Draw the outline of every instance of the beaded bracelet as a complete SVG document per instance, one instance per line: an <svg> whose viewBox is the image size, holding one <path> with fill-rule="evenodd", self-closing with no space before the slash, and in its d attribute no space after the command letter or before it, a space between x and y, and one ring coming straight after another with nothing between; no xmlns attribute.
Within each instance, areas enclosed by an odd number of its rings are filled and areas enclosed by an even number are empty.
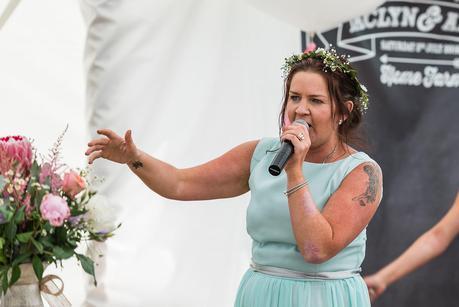
<svg viewBox="0 0 459 307"><path fill-rule="evenodd" d="M284 192L284 195L288 197L295 192L299 190L309 184L308 183L306 180L304 182L299 184Z"/></svg>

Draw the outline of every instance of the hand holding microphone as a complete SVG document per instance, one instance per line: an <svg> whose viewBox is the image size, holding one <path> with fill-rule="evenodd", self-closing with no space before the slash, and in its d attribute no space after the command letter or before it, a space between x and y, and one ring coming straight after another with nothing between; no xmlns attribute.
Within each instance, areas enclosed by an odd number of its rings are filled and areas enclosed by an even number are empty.
<svg viewBox="0 0 459 307"><path fill-rule="evenodd" d="M289 159L291 158L294 153L294 147L291 141L287 139L281 142L281 147L275 156L268 169L269 173L274 176L278 176L279 175ZM298 124L304 126L308 130L308 125L303 119L298 119L293 122L293 124ZM295 137L300 141L302 141L306 138L303 132L298 132L300 133L295 133Z"/></svg>

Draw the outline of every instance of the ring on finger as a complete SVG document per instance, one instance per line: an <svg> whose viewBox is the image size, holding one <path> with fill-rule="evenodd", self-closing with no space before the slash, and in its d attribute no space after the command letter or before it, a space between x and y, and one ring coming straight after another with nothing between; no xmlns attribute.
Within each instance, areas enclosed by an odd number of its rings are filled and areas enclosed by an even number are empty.
<svg viewBox="0 0 459 307"><path fill-rule="evenodd" d="M303 139L305 138L303 133L301 131L297 136L297 138L301 141L305 140Z"/></svg>

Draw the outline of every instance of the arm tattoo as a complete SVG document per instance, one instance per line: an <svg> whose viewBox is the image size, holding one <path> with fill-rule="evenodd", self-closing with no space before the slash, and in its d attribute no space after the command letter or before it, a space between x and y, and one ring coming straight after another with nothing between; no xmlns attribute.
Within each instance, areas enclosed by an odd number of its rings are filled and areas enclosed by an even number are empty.
<svg viewBox="0 0 459 307"><path fill-rule="evenodd" d="M143 167L143 163L140 161L134 161L133 163L132 161L132 166L136 169Z"/></svg>
<svg viewBox="0 0 459 307"><path fill-rule="evenodd" d="M358 201L361 207L362 206L366 206L366 204L375 202L377 192L379 185L379 179L378 174L374 167L373 167L369 165L364 165L364 170L367 174L369 178L368 187L367 185L366 191L358 196L353 198L352 200L354 201Z"/></svg>

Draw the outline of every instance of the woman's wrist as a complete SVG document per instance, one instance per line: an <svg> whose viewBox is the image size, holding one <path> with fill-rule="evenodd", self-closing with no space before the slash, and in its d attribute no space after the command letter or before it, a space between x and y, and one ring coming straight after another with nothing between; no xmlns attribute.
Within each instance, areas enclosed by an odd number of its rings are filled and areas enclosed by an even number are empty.
<svg viewBox="0 0 459 307"><path fill-rule="evenodd" d="M378 271L375 275L385 288L386 288L393 283L394 280L391 277L395 276L387 270L383 270L385 269Z"/></svg>
<svg viewBox="0 0 459 307"><path fill-rule="evenodd" d="M302 170L303 169L295 169L297 168L286 171L287 176L287 180L288 186L297 184L300 182L304 182L305 180Z"/></svg>
<svg viewBox="0 0 459 307"><path fill-rule="evenodd" d="M139 150L137 150L136 154L127 162L128 166L129 166L135 169L138 169L143 167L142 156L142 152Z"/></svg>

